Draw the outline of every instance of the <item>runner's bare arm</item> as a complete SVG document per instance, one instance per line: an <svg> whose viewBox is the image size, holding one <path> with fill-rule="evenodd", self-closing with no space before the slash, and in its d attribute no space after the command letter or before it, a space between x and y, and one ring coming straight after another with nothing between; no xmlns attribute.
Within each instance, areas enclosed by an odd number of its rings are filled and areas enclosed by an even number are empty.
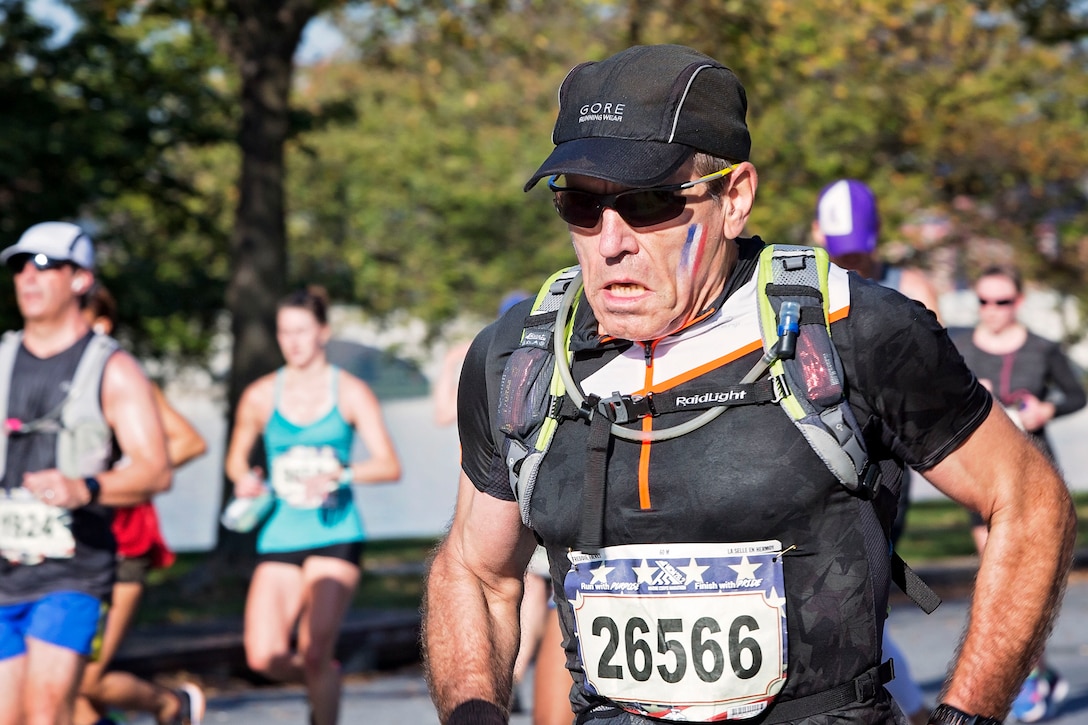
<svg viewBox="0 0 1088 725"><path fill-rule="evenodd" d="M105 366L101 394L103 414L113 431L119 447L127 462L122 466L103 472L96 477L101 485L100 503L112 506L127 506L140 503L169 488L171 479L164 429L152 391L152 385L135 359L125 352L119 351L112 355Z"/></svg>
<svg viewBox="0 0 1088 725"><path fill-rule="evenodd" d="M257 380L245 389L239 401L235 415L235 421L225 460L225 472L234 485L234 495L241 497L251 497L259 495L263 489L261 480L251 472L250 455L271 413L274 381L272 376L266 376Z"/></svg>
<svg viewBox="0 0 1088 725"><path fill-rule="evenodd" d="M376 483L397 481L401 475L401 465L390 435L384 421L383 413L377 397L366 383L344 371L340 371L340 404L347 421L353 426L366 447L368 458L350 464L352 482Z"/></svg>
<svg viewBox="0 0 1088 725"><path fill-rule="evenodd" d="M1041 452L1017 429L997 405L986 420L963 445L924 476L953 499L977 511L989 522L990 533L977 575L968 628L941 700L966 712L1001 718L1006 714L1024 676L1041 649L1052 624L1068 573L1075 532L1075 513L1065 484Z"/></svg>
<svg viewBox="0 0 1088 725"><path fill-rule="evenodd" d="M478 491L465 474L461 473L456 511L450 532L437 551L428 576L424 615L424 649L429 687L441 721L445 724L458 705L475 700L493 704L506 714L510 697L513 665L519 644L519 611L524 571L536 545L530 531L522 525L516 502L500 500Z"/></svg>
<svg viewBox="0 0 1088 725"><path fill-rule="evenodd" d="M170 405L161 389L157 385L153 385L153 392L162 420L167 440L167 447L168 459L172 467L176 468L193 459L204 454L207 449L207 444L200 434L185 417Z"/></svg>
<svg viewBox="0 0 1088 725"><path fill-rule="evenodd" d="M434 404L434 420L437 425L444 426L454 423L457 417L457 391L461 367L470 346L471 340L453 346L445 355L441 369L433 387L432 397Z"/></svg>

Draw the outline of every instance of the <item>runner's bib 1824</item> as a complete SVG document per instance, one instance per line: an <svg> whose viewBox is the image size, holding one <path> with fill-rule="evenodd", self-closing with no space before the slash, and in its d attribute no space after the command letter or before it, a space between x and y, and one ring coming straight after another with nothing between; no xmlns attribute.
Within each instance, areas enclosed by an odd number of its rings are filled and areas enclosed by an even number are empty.
<svg viewBox="0 0 1088 725"><path fill-rule="evenodd" d="M634 713L673 721L704 722L752 718L765 710L783 686L787 672L787 628L780 541L771 541L725 544L642 544L607 547L592 555L575 552L567 554L572 564L563 586L572 607L587 689Z"/></svg>
<svg viewBox="0 0 1088 725"><path fill-rule="evenodd" d="M308 479L318 475L339 473L343 467L332 447L295 446L274 458L271 465L271 485L277 496L293 507L300 508L320 508L328 494L339 486L338 480L332 480L324 491L316 492L308 491L306 483Z"/></svg>
<svg viewBox="0 0 1088 725"><path fill-rule="evenodd" d="M0 492L0 555L9 561L26 565L38 564L46 558L71 558L75 551L75 541L70 528L71 514L67 509L45 504L24 488L14 488L10 493Z"/></svg>

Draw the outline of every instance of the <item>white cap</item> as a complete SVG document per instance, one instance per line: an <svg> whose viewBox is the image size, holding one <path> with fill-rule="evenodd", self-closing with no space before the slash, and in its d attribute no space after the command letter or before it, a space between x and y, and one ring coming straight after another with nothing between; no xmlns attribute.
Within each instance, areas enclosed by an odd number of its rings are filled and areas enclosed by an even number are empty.
<svg viewBox="0 0 1088 725"><path fill-rule="evenodd" d="M92 240L79 226L66 222L42 222L27 229L15 244L5 249L0 254L0 264L6 263L11 257L21 254L43 254L51 259L68 261L79 267L91 270L94 266L94 249Z"/></svg>

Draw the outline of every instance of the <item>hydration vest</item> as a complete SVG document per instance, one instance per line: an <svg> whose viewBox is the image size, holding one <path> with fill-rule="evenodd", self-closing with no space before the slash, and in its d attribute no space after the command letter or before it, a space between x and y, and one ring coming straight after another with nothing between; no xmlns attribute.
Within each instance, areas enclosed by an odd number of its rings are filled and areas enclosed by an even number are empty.
<svg viewBox="0 0 1088 725"><path fill-rule="evenodd" d="M101 382L106 362L120 346L113 338L95 333L85 349L76 368L67 393L61 404L38 419L30 421L6 422L6 429L0 437L0 480L6 471L8 436L48 432L57 434L55 458L57 470L69 478L82 478L94 475L108 469L113 459L113 433L106 421L100 403ZM7 421L9 394L15 362L23 338L22 331L8 331L0 341L0 423Z"/></svg>
<svg viewBox="0 0 1088 725"><path fill-rule="evenodd" d="M738 385L685 400L683 409L704 411L693 419L673 427L646 432L624 428L623 424L679 409L664 396L584 396L570 374L570 343L581 286L577 265L557 272L543 284L524 323L519 345L508 358L501 380L496 420L504 439L502 451L523 522L532 527L530 504L539 469L561 420L581 417L590 421L579 550L592 552L599 549L608 435L634 440L662 440L682 435L709 422L733 405L779 404L824 464L844 487L866 501L873 501L882 485L897 499L901 480L894 466L875 464L869 458L861 429L846 398L842 364L831 338L829 316L829 257L824 249L798 246L768 245L760 251L756 287L764 355ZM888 563L874 575L886 581L890 578L928 614L941 600L888 545L874 505L865 507L861 522L871 561Z"/></svg>

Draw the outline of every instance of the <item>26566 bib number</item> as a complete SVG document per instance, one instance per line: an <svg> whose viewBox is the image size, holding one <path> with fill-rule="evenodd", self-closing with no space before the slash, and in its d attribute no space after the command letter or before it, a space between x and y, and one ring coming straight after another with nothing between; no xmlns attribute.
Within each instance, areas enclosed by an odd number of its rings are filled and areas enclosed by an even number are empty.
<svg viewBox="0 0 1088 725"><path fill-rule="evenodd" d="M583 596L575 609L581 654L588 683L599 694L619 702L644 703L682 707L695 705L719 708L763 700L778 690L783 677L783 634L778 607L769 606L760 592L710 596Z"/></svg>
<svg viewBox="0 0 1088 725"><path fill-rule="evenodd" d="M714 636L722 632L722 627L715 618L705 616L697 618L688 630L682 618L657 619L656 638L657 666L650 642L650 625L643 617L633 617L627 620L621 640L619 625L609 616L598 616L592 622L592 635L606 637L597 665L597 676L603 679L625 679L625 672L637 682L647 682L655 670L665 683L673 684L681 681L687 673L689 665L701 681L708 683L717 682L723 676L727 658L733 674L740 680L751 679L760 671L763 659L762 651L757 640L747 634L761 628L753 616L742 615L733 619L729 626L725 651ZM626 666L613 663L622 644Z"/></svg>

